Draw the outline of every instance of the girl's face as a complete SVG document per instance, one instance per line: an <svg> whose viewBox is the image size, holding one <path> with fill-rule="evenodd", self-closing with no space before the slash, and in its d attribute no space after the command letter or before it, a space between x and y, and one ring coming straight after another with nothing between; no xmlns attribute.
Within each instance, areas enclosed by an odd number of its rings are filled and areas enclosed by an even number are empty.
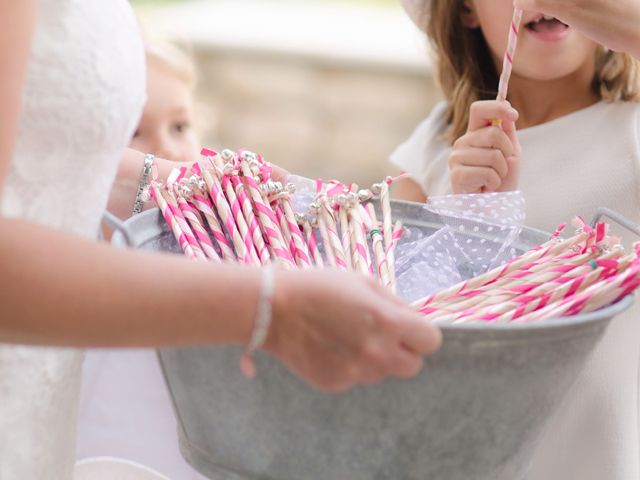
<svg viewBox="0 0 640 480"><path fill-rule="evenodd" d="M148 62L147 93L148 97L142 117L130 146L135 149L145 153L151 153L159 157L174 161L187 162L195 162L198 158L199 143L192 126L193 122L193 103L191 90L185 82L167 68L152 61Z"/></svg>
<svg viewBox="0 0 640 480"><path fill-rule="evenodd" d="M584 68L592 68L595 74L595 53L598 45L557 20L543 17L540 13L525 11L520 28L513 70L515 75L533 80L549 81L566 77ZM463 23L469 28L481 28L484 36L494 57L499 71L502 67L502 59L506 48L513 10L513 0L465 0L466 7L462 14Z"/></svg>

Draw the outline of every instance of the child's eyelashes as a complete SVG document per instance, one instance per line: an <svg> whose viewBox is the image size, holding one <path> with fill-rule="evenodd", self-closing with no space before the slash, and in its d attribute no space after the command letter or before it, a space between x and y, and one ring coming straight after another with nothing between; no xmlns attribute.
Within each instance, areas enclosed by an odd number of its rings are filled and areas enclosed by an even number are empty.
<svg viewBox="0 0 640 480"><path fill-rule="evenodd" d="M191 127L191 126L189 122L178 122L173 124L171 128L173 132L178 134L182 134L188 131Z"/></svg>

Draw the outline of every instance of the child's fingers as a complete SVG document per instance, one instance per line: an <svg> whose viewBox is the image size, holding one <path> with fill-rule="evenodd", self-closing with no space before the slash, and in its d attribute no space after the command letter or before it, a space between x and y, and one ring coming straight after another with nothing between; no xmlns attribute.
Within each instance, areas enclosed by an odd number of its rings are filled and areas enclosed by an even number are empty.
<svg viewBox="0 0 640 480"><path fill-rule="evenodd" d="M499 149L479 148L469 148L461 150L454 150L449 157L449 165L452 170L460 166L467 166L484 167L493 169L500 178L505 178L509 173L509 167L507 162L507 158Z"/></svg>
<svg viewBox="0 0 640 480"><path fill-rule="evenodd" d="M507 176L503 178L500 186L498 191L504 192L507 191L513 191L518 189L519 182L520 168L520 158L517 156L514 156L507 158L508 170L509 172Z"/></svg>
<svg viewBox="0 0 640 480"><path fill-rule="evenodd" d="M504 122L515 122L518 118L518 112L508 102L493 100L487 101L480 101L472 103L470 110L470 117L468 127L468 131L475 131L492 124L492 120L500 120Z"/></svg>
<svg viewBox="0 0 640 480"><path fill-rule="evenodd" d="M473 148L494 149L500 151L505 158L516 154L517 149L509 135L500 127L493 126L489 126L466 134L457 141L454 145L454 149L471 147ZM504 122L508 124L513 122Z"/></svg>
<svg viewBox="0 0 640 480"><path fill-rule="evenodd" d="M481 167L477 166L461 165L451 171L451 183L454 194L466 194L475 193L494 192L498 190L502 181L500 177L494 169L489 167Z"/></svg>
<svg viewBox="0 0 640 480"><path fill-rule="evenodd" d="M272 177L275 181L279 181L285 184L290 174L288 171L283 168L279 167L275 165L272 165Z"/></svg>
<svg viewBox="0 0 640 480"><path fill-rule="evenodd" d="M522 149L519 140L517 136L517 132L515 122L508 121L502 123L502 130L509 140L514 149L512 154L507 154L506 157L513 155L517 155L518 156L522 153Z"/></svg>

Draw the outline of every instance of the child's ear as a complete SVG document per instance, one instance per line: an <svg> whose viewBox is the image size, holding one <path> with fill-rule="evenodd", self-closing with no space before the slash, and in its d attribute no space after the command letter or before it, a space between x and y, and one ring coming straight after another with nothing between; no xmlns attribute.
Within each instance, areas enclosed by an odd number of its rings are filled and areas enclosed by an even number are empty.
<svg viewBox="0 0 640 480"><path fill-rule="evenodd" d="M461 19L464 26L471 29L480 28L480 23L474 7L474 3L473 0L464 0L463 7L461 13Z"/></svg>

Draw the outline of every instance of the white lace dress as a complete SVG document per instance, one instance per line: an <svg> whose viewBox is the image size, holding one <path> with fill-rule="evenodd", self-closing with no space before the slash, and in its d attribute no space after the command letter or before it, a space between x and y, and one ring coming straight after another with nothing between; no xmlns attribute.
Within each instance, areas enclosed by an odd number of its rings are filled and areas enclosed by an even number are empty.
<svg viewBox="0 0 640 480"><path fill-rule="evenodd" d="M19 136L0 206L3 215L25 219L88 237L95 237L119 160L137 124L145 99L144 53L135 18L127 0L39 0L37 24L23 99ZM82 351L1 345L0 353L0 480L70 480L73 471L76 419Z"/></svg>

